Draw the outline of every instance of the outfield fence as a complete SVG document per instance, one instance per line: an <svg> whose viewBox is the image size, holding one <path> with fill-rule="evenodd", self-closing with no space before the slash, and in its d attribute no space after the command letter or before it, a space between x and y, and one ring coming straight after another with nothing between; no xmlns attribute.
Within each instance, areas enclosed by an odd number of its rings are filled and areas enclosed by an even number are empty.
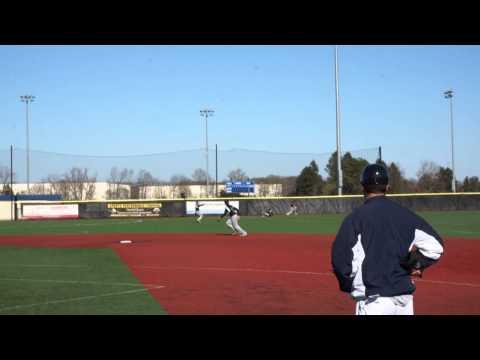
<svg viewBox="0 0 480 360"><path fill-rule="evenodd" d="M341 196L284 197L258 198L233 197L229 198L181 199L125 200L95 201L18 201L15 205L15 215L17 220L28 219L73 218L86 219L103 218L147 217L151 218L170 217L183 217L191 213L187 209L192 207L196 202L209 204L211 208L216 208L222 210L210 214L220 214L223 210L223 201L228 200L237 202L242 216L261 216L268 208L272 209L274 215L283 215L288 212L292 203L297 206L298 214L316 215L334 213L348 213L363 203L364 199L361 195ZM400 194L388 195L392 200L414 211L452 211L463 210L470 211L480 210L480 193L437 193L433 194ZM10 213L9 202L4 202L6 210L0 213L5 215L4 220L10 220Z"/></svg>

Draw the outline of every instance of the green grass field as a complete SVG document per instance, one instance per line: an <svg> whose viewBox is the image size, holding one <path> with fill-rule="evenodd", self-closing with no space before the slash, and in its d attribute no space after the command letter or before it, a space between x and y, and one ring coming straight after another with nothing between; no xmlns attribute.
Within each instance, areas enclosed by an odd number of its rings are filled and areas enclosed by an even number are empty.
<svg viewBox="0 0 480 360"><path fill-rule="evenodd" d="M32 221L0 222L0 235L58 234L119 233L216 233L228 230L223 222L219 222L217 217L205 217L202 224L195 223L194 217L182 217L184 218L136 219L112 219L45 221ZM327 214L319 215L275 216L271 218L253 217L242 217L240 223L249 233L297 233L320 234L335 234L344 218L343 214ZM442 236L473 238L480 238L480 211L458 211L454 212L421 212L420 215L433 225Z"/></svg>
<svg viewBox="0 0 480 360"><path fill-rule="evenodd" d="M162 307L156 302L111 249L61 249L0 247L0 315L9 314L71 314L111 315L118 314L164 314Z"/></svg>
<svg viewBox="0 0 480 360"><path fill-rule="evenodd" d="M59 249L0 246L0 315L11 314L166 314L165 310L154 300L145 287L141 285L112 249ZM183 218L137 219L70 220L58 221L36 221L0 222L0 236L17 235L52 234L140 233L227 233L228 229L224 223L217 221L218 217L206 217L201 225L196 223L193 216ZM328 214L319 216L275 216L271 218L253 217L242 217L240 225L250 233L288 233L335 234L345 215ZM480 212L456 211L458 212L427 212L419 213L444 237L458 237L480 239Z"/></svg>

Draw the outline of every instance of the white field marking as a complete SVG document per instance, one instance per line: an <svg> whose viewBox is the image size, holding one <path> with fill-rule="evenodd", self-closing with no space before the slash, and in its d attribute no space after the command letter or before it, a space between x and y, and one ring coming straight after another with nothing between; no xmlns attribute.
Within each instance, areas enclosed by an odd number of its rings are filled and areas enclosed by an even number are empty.
<svg viewBox="0 0 480 360"><path fill-rule="evenodd" d="M70 224L65 223L63 224L36 224L30 227L37 227L56 228L62 228L76 226L74 227L95 226L109 226L113 224L111 222L108 222L104 223L90 223ZM116 225L123 225L139 223L136 221L120 221L113 223ZM37 226L40 225L42 226Z"/></svg>
<svg viewBox="0 0 480 360"><path fill-rule="evenodd" d="M88 268L88 266L84 265L45 265L37 264L39 265L33 264L0 264L0 267L50 267L69 268Z"/></svg>
<svg viewBox="0 0 480 360"><path fill-rule="evenodd" d="M63 280L41 279L36 279L14 278L0 278L0 281L8 281L31 282L45 282L49 283L80 284L96 285L119 286L144 286L153 287L160 286L157 284L148 284L132 283L110 282L83 281L69 280Z"/></svg>
<svg viewBox="0 0 480 360"><path fill-rule="evenodd" d="M0 308L0 312L19 309L24 308L34 307L44 305L56 304L61 303L86 300L104 297L123 295L157 289L164 288L164 286L156 286L154 287L132 290L103 294L99 295L83 296L84 297L71 298L56 300L39 303L12 306Z"/></svg>
<svg viewBox="0 0 480 360"><path fill-rule="evenodd" d="M132 266L132 268L136 268L156 270L190 270L195 271L199 270L208 271L219 271L242 272L254 272L277 273L295 274L312 275L334 275L330 273L326 273L303 271L279 270L258 269L246 268L228 268L206 267L166 267L144 266Z"/></svg>
<svg viewBox="0 0 480 360"><path fill-rule="evenodd" d="M305 275L309 275L334 276L334 273L322 272L295 271L287 270L268 270L264 269L238 268L227 268L205 267L166 267L144 266L132 266L132 268L137 268L155 270L180 270L203 271L219 271L242 272L254 272L277 273L296 274ZM455 282L435 280L416 279L415 281L457 286L476 287L480 287L480 284Z"/></svg>
<svg viewBox="0 0 480 360"><path fill-rule="evenodd" d="M459 286L474 287L480 287L480 284L470 283L463 283L446 281L434 280L415 279L415 282L425 282L438 284L451 285Z"/></svg>

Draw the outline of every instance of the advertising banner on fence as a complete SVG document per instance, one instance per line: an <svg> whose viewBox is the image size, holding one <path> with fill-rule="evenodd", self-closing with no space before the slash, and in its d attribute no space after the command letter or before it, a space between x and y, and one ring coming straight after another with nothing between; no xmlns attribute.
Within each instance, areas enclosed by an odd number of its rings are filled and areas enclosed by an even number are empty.
<svg viewBox="0 0 480 360"><path fill-rule="evenodd" d="M109 209L110 217L157 217L161 216L162 203L153 203L145 202L143 203L108 203L107 208Z"/></svg>
<svg viewBox="0 0 480 360"><path fill-rule="evenodd" d="M43 204L26 204L22 206L22 211L21 218L34 220L41 219L75 219L79 218L78 204L53 204L49 205Z"/></svg>
<svg viewBox="0 0 480 360"><path fill-rule="evenodd" d="M224 201L198 201L199 205L201 205L199 210L201 214L208 215L219 215L223 214L226 207ZM196 201L187 201L186 206L186 215L194 215L195 211ZM230 201L229 203L235 207L239 209L239 201Z"/></svg>

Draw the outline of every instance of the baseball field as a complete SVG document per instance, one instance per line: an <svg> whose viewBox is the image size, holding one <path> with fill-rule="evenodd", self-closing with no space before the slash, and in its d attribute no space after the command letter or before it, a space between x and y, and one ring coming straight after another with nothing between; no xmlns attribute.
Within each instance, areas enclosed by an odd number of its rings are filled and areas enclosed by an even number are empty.
<svg viewBox="0 0 480 360"><path fill-rule="evenodd" d="M240 225L250 234L246 237L232 236L227 226L216 217L206 217L201 224L196 223L194 217L147 219L119 219L0 222L0 315L11 314L173 314L263 314L348 315L353 313L355 303L345 294L340 292L330 264L330 247L344 215L327 214L306 216L241 217ZM455 211L451 212L424 212L418 213L432 224L445 240L445 253L440 262L427 270L422 279L416 279L415 314L480 314L480 212Z"/></svg>

